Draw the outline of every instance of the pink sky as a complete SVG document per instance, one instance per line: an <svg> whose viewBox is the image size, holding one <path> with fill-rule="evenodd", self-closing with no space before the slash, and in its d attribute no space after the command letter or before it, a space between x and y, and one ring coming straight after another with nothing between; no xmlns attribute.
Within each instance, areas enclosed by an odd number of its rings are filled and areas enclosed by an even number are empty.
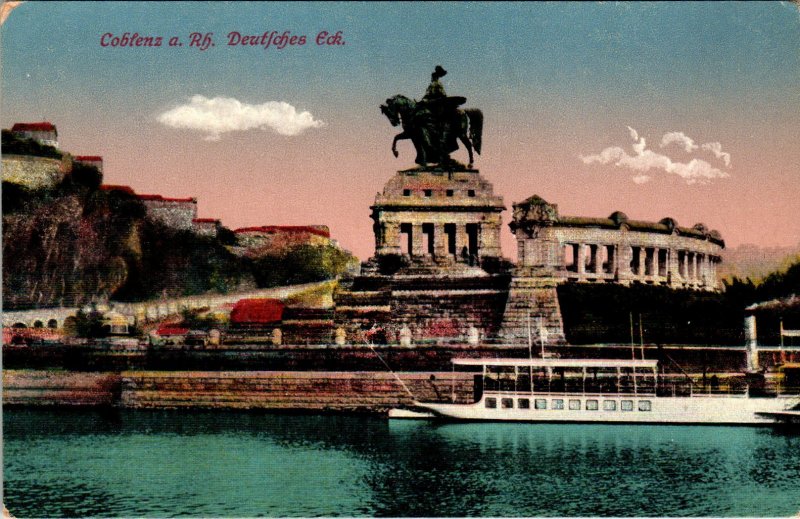
<svg viewBox="0 0 800 519"><path fill-rule="evenodd" d="M62 148L74 154L103 155L106 183L131 185L137 192L198 197L200 217L219 217L228 228L274 224L326 224L339 242L364 260L374 252L369 205L395 171L413 166L413 148L401 142L399 160L389 152L394 129L377 106L394 93L420 98L436 63L450 71L443 81L448 93L467 97L467 107L481 108L486 116L484 151L475 164L510 206L536 193L568 215L606 216L619 209L633 219L656 220L669 216L686 226L701 222L721 233L729 247L747 243L763 246L800 245L800 147L796 138L800 120L800 17L795 6L778 3L469 4L366 5L284 4L241 3L183 4L179 11L167 3L23 3L3 26L2 126L47 119L58 126ZM208 132L166 126L158 117L198 95L234 100L252 109L283 101L325 123L288 136L269 129L252 128L220 133L217 141L207 141ZM617 146L634 156L631 126L658 160L686 165L695 158L728 176L690 185L676 174L657 168L647 172L650 182L634 183L635 170L613 164L585 163L580 159ZM295 49L227 48L221 35L232 29L255 33L268 28L313 35L323 27L343 31L348 45L332 48L310 45ZM99 46L99 35L134 30L149 34L187 34L194 29L219 33L218 47L202 52L190 49L112 49ZM708 151L659 146L663 134L682 131L698 145L717 142L732 157L728 168ZM513 237L507 227L503 234L504 254L515 260Z"/></svg>

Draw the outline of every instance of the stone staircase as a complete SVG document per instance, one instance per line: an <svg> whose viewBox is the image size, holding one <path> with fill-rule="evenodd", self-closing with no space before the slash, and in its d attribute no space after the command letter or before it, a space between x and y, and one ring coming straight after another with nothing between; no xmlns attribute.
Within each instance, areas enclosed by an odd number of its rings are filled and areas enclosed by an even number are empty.
<svg viewBox="0 0 800 519"><path fill-rule="evenodd" d="M509 294L504 313L500 334L504 339L512 343L527 344L529 333L529 325L534 345L540 345L539 322L546 331L547 339L545 345L557 346L566 344L562 319L555 282L547 279L531 277L514 277L509 288Z"/></svg>

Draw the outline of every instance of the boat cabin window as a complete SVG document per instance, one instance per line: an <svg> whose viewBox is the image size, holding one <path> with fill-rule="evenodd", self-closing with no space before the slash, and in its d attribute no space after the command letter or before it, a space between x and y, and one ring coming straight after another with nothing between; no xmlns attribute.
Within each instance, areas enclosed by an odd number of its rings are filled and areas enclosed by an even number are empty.
<svg viewBox="0 0 800 519"><path fill-rule="evenodd" d="M638 403L638 407L639 411L651 411L652 407L651 402L650 400L640 400Z"/></svg>
<svg viewBox="0 0 800 519"><path fill-rule="evenodd" d="M486 398L485 403L485 407L493 409L497 407L497 402L496 398Z"/></svg>
<svg viewBox="0 0 800 519"><path fill-rule="evenodd" d="M517 400L518 404L518 408L521 409L529 409L530 407L530 403L529 399L525 398L521 398Z"/></svg>
<svg viewBox="0 0 800 519"><path fill-rule="evenodd" d="M536 399L535 402L535 409L544 410L542 409L547 409L547 400L545 399Z"/></svg>
<svg viewBox="0 0 800 519"><path fill-rule="evenodd" d="M563 410L564 408L564 400L562 399L553 399L552 402L552 408L555 410Z"/></svg>
<svg viewBox="0 0 800 519"><path fill-rule="evenodd" d="M581 401L577 399L570 399L569 402L569 409L572 410L580 410L581 408Z"/></svg>
<svg viewBox="0 0 800 519"><path fill-rule="evenodd" d="M612 400L604 400L603 405L603 409L606 411L614 411L617 409L617 405L616 401Z"/></svg>
<svg viewBox="0 0 800 519"><path fill-rule="evenodd" d="M487 391L513 391L517 390L516 383L516 374L514 366L487 366L484 381L484 386Z"/></svg>
<svg viewBox="0 0 800 519"><path fill-rule="evenodd" d="M598 400L590 399L586 401L586 409L589 410L598 410Z"/></svg>
<svg viewBox="0 0 800 519"><path fill-rule="evenodd" d="M507 409L513 408L513 398L502 398L501 400L501 404L502 408Z"/></svg>
<svg viewBox="0 0 800 519"><path fill-rule="evenodd" d="M519 394L532 393L561 393L598 395L623 394L654 394L656 390L656 374L651 368L626 366L598 366L574 364L547 366L517 365L485 365L484 370L483 382L485 391L515 392Z"/></svg>
<svg viewBox="0 0 800 519"><path fill-rule="evenodd" d="M622 400L621 403L621 410L624 411L632 411L633 409L633 401L631 400Z"/></svg>

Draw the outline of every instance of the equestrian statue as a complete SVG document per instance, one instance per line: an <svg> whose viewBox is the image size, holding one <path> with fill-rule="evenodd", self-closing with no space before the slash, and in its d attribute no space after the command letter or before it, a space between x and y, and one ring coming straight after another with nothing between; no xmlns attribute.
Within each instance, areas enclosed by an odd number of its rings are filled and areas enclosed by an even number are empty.
<svg viewBox="0 0 800 519"><path fill-rule="evenodd" d="M422 99L418 101L399 95L387 99L385 104L380 106L381 111L389 120L392 126L401 126L403 131L394 137L391 149L395 157L398 157L397 144L399 140L410 139L416 150L416 163L425 168L434 163L445 169L464 167L449 156L458 149L458 139L462 142L468 153L469 161L467 168L472 169L474 160L473 149L480 155L483 123L483 113L477 109L459 109L466 101L465 97L447 96L439 79L448 73L440 66L436 66L431 76L431 83Z"/></svg>

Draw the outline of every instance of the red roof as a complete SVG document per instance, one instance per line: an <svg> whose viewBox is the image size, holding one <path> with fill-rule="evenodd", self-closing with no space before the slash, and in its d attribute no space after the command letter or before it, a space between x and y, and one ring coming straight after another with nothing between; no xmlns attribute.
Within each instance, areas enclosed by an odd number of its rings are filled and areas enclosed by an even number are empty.
<svg viewBox="0 0 800 519"><path fill-rule="evenodd" d="M141 200L163 201L168 202L195 202L196 204L196 199L191 197L187 198L175 198L165 197L161 195L155 194L140 194L136 196Z"/></svg>
<svg viewBox="0 0 800 519"><path fill-rule="evenodd" d="M136 195L134 191L131 187L122 185L101 185L99 189L106 191L114 191L112 190L121 191L132 195Z"/></svg>
<svg viewBox="0 0 800 519"><path fill-rule="evenodd" d="M25 131L42 131L49 132L49 131L56 132L56 127L52 123L48 122L37 122L35 123L18 123L14 124L12 128L12 132Z"/></svg>
<svg viewBox="0 0 800 519"><path fill-rule="evenodd" d="M258 226L254 227L248 227L236 229L234 232L238 234L241 233L264 233L268 234L285 233L304 233L313 234L329 238L330 236L330 232L327 227L323 226Z"/></svg>
<svg viewBox="0 0 800 519"><path fill-rule="evenodd" d="M275 323L281 321L283 312L285 305L279 300L262 298L260 299L245 299L239 300L231 311L230 316L231 323L238 324L244 324L249 323L256 324Z"/></svg>
<svg viewBox="0 0 800 519"><path fill-rule="evenodd" d="M189 328L182 327L167 323L162 323L159 327L156 332L160 336L170 336L185 335L189 333Z"/></svg>
<svg viewBox="0 0 800 519"><path fill-rule="evenodd" d="M78 161L98 162L102 162L103 161L102 156L75 156L74 159Z"/></svg>
<svg viewBox="0 0 800 519"><path fill-rule="evenodd" d="M195 223L219 223L220 221L219 219L207 218L196 218L192 220Z"/></svg>

